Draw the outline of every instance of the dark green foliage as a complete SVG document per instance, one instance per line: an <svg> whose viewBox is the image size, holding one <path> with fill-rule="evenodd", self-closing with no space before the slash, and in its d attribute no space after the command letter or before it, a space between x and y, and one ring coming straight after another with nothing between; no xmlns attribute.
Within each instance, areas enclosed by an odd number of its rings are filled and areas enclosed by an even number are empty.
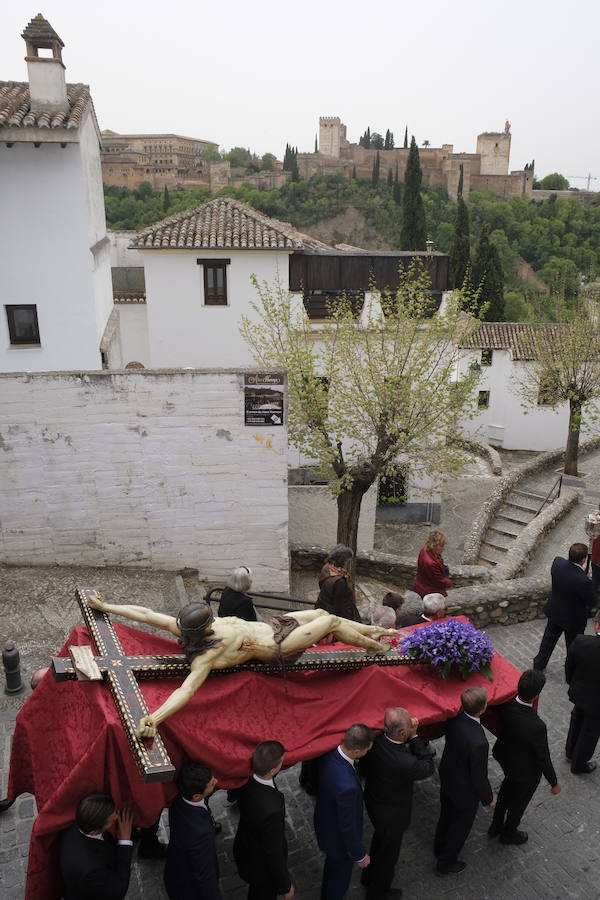
<svg viewBox="0 0 600 900"><path fill-rule="evenodd" d="M371 183L374 188L379 184L380 176L380 154L378 149L375 159L373 163L372 172Z"/></svg>
<svg viewBox="0 0 600 900"><path fill-rule="evenodd" d="M318 151L318 142L317 135L315 135L315 139L314 152L317 153Z"/></svg>
<svg viewBox="0 0 600 900"><path fill-rule="evenodd" d="M400 206L402 202L402 184L399 180L398 162L396 164L393 191L393 199L396 205Z"/></svg>
<svg viewBox="0 0 600 900"><path fill-rule="evenodd" d="M460 172L458 185L457 190L457 199L463 197L464 177L464 166L461 162L459 169Z"/></svg>
<svg viewBox="0 0 600 900"><path fill-rule="evenodd" d="M470 248L469 219L468 210L461 196L458 200L454 236L450 252L450 270L451 284L457 288L461 288L463 284L467 270L470 265Z"/></svg>
<svg viewBox="0 0 600 900"><path fill-rule="evenodd" d="M388 129L386 132L384 144L384 149L389 150L394 148L394 137L393 133Z"/></svg>
<svg viewBox="0 0 600 900"><path fill-rule="evenodd" d="M371 144L371 136L370 127L368 127L364 134L363 134L359 140L359 145L366 149L370 149L372 145Z"/></svg>
<svg viewBox="0 0 600 900"><path fill-rule="evenodd" d="M421 192L422 172L419 159L419 151L413 135L411 142L408 161L405 173L404 184L404 191L402 207L401 250L425 250L426 244L426 235L425 212Z"/></svg>
<svg viewBox="0 0 600 900"><path fill-rule="evenodd" d="M389 188L393 188L394 181L394 177L393 172L391 168L388 168L387 180L387 184Z"/></svg>
<svg viewBox="0 0 600 900"><path fill-rule="evenodd" d="M406 125L405 130L404 140L403 147L404 149L408 149L408 129Z"/></svg>
<svg viewBox="0 0 600 900"><path fill-rule="evenodd" d="M370 145L372 149L380 150L384 149L384 139L380 133L374 132L371 137Z"/></svg>
<svg viewBox="0 0 600 900"><path fill-rule="evenodd" d="M481 228L479 238L473 263L471 276L474 285L477 289L479 287L484 278L488 262L490 247L489 237L490 229L488 224L484 224Z"/></svg>
<svg viewBox="0 0 600 900"><path fill-rule="evenodd" d="M352 179L355 180L356 180L357 176L356 165L353 165L352 174Z"/></svg>
<svg viewBox="0 0 600 900"><path fill-rule="evenodd" d="M163 195L163 213L168 214L170 203L170 197L168 188L165 184Z"/></svg>
<svg viewBox="0 0 600 900"><path fill-rule="evenodd" d="M570 186L566 177L558 173L551 173L539 181L536 186L541 189L550 190L567 190Z"/></svg>
<svg viewBox="0 0 600 900"><path fill-rule="evenodd" d="M504 321L504 277L499 255L495 246L490 242L489 225L484 225L481 230L473 267L472 278L473 285L478 293L478 311L486 321Z"/></svg>

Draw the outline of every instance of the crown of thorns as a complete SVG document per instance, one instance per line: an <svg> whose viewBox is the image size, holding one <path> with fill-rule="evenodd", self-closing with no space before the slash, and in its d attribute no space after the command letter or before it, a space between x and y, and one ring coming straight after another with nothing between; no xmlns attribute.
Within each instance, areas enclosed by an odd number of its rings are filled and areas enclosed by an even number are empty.
<svg viewBox="0 0 600 900"><path fill-rule="evenodd" d="M195 631L202 631L209 627L214 620L214 616L209 606L204 603L191 603L179 611L176 620L178 627L185 628L186 632ZM181 616L186 610L190 613L195 614L201 614L203 617L203 621L196 625L189 624L181 622ZM189 608L194 606L194 610Z"/></svg>

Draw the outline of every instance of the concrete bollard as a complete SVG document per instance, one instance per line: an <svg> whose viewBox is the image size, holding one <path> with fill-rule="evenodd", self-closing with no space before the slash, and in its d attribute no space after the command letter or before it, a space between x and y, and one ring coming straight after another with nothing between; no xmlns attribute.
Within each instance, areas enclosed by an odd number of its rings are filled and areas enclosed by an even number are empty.
<svg viewBox="0 0 600 900"><path fill-rule="evenodd" d="M6 685L4 691L7 694L14 694L22 691L24 687L21 677L20 664L20 654L14 642L9 642L6 646L2 653L2 661L5 673Z"/></svg>

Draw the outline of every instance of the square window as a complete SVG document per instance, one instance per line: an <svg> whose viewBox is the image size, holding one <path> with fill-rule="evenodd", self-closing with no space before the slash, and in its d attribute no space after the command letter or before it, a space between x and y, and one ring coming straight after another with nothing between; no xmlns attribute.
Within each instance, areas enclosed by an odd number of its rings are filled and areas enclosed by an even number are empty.
<svg viewBox="0 0 600 900"><path fill-rule="evenodd" d="M227 265L228 261L198 260L198 263L203 265L204 273L204 301L205 305L227 305Z"/></svg>
<svg viewBox="0 0 600 900"><path fill-rule="evenodd" d="M490 392L488 391L478 391L478 408L483 409L488 408L489 404Z"/></svg>
<svg viewBox="0 0 600 900"><path fill-rule="evenodd" d="M11 345L30 344L40 344L36 304L29 305L5 305Z"/></svg>
<svg viewBox="0 0 600 900"><path fill-rule="evenodd" d="M482 349L481 358L481 366L491 366L493 357L493 350L488 348L486 349Z"/></svg>

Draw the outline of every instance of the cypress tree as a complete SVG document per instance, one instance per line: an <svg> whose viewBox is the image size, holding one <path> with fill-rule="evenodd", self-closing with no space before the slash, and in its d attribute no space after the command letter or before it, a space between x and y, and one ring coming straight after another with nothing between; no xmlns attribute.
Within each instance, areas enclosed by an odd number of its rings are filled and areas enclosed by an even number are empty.
<svg viewBox="0 0 600 900"><path fill-rule="evenodd" d="M463 198L459 197L457 207L453 242L450 251L450 272L451 284L456 288L462 288L466 273L470 265L469 213Z"/></svg>
<svg viewBox="0 0 600 900"><path fill-rule="evenodd" d="M353 166L352 173L352 179L355 180L356 180L357 176L356 167L355 163Z"/></svg>
<svg viewBox="0 0 600 900"><path fill-rule="evenodd" d="M390 131L388 128L386 131L384 142L384 149L387 150L391 149L390 144Z"/></svg>
<svg viewBox="0 0 600 900"><path fill-rule="evenodd" d="M425 250L426 242L426 228L424 207L420 189L422 180L422 172L420 164L418 148L414 136L412 136L411 143L404 181L403 210L403 215L400 242L402 250Z"/></svg>
<svg viewBox="0 0 600 900"><path fill-rule="evenodd" d="M408 130L406 125L405 129L404 142L404 149L408 149Z"/></svg>
<svg viewBox="0 0 600 900"><path fill-rule="evenodd" d="M474 287L478 290L482 283L487 269L490 249L489 234L489 228L485 223L481 229L473 263L471 276Z"/></svg>
<svg viewBox="0 0 600 900"><path fill-rule="evenodd" d="M365 141L364 146L367 150L371 148L371 136L370 127L369 125L365 133Z"/></svg>
<svg viewBox="0 0 600 900"><path fill-rule="evenodd" d="M481 299L481 305L488 304L484 317L486 321L495 322L500 322L504 320L505 312L504 289L504 277L501 263L497 249L494 245L490 244L487 269L484 278Z"/></svg>
<svg viewBox="0 0 600 900"><path fill-rule="evenodd" d="M318 144L317 135L315 135L315 139L314 152L317 153L318 151Z"/></svg>
<svg viewBox="0 0 600 900"><path fill-rule="evenodd" d="M461 163L459 168L460 172L458 185L457 192L457 199L462 198L463 196L464 174L464 165Z"/></svg>
<svg viewBox="0 0 600 900"><path fill-rule="evenodd" d="M372 186L375 187L378 185L380 177L380 153L378 149L373 165L372 172Z"/></svg>
<svg viewBox="0 0 600 900"><path fill-rule="evenodd" d="M163 210L165 214L167 213L170 205L170 200L169 191L167 185L165 185L163 195Z"/></svg>
<svg viewBox="0 0 600 900"><path fill-rule="evenodd" d="M387 180L387 184L389 188L393 188L394 180L393 172L391 168L388 168Z"/></svg>
<svg viewBox="0 0 600 900"><path fill-rule="evenodd" d="M394 180L393 195L393 199L396 204L400 206L402 202L402 186L399 180L398 163L396 163L395 176Z"/></svg>

